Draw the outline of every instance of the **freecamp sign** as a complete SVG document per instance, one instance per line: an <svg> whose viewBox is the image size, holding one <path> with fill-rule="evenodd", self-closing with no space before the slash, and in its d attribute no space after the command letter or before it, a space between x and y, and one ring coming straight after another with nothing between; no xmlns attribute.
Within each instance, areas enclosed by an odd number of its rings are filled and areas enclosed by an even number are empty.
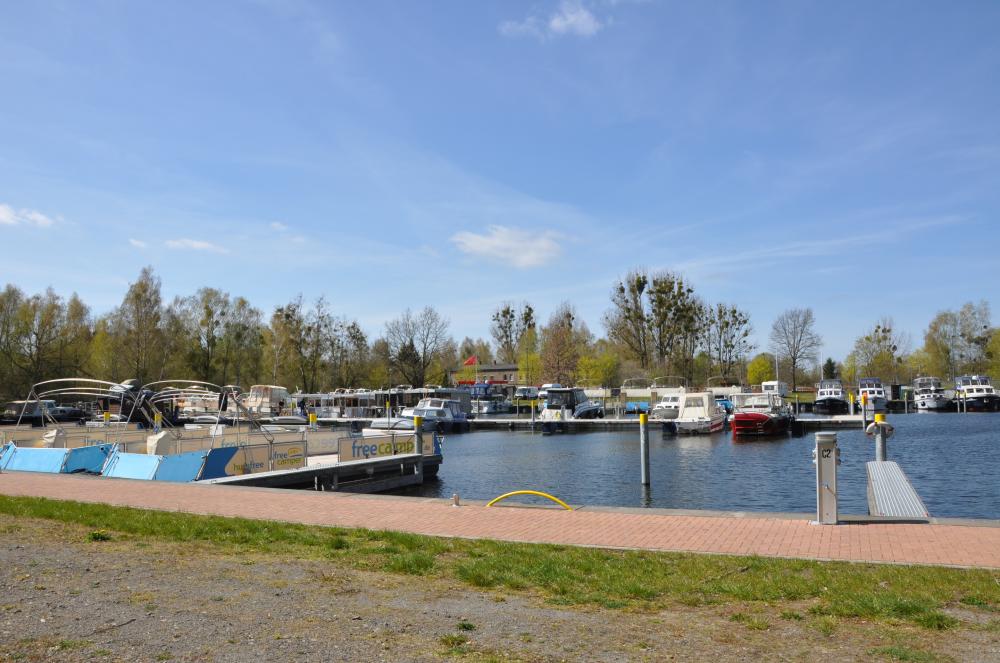
<svg viewBox="0 0 1000 663"><path fill-rule="evenodd" d="M385 436L354 438L347 438L339 440L339 457L340 461L359 460L391 456L401 454L414 454L416 449L413 436L408 434L407 436Z"/></svg>

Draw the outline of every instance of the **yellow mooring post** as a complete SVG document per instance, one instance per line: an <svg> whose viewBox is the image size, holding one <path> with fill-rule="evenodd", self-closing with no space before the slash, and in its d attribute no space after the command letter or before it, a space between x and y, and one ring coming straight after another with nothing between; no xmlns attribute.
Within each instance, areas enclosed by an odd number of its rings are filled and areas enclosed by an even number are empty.
<svg viewBox="0 0 1000 663"><path fill-rule="evenodd" d="M423 417L419 416L414 416L414 434L416 450L416 454L423 455L423 437L422 433Z"/></svg>
<svg viewBox="0 0 1000 663"><path fill-rule="evenodd" d="M649 456L649 444L648 415L644 413L639 414L640 430L640 444L641 466L641 483L644 487L650 485Z"/></svg>

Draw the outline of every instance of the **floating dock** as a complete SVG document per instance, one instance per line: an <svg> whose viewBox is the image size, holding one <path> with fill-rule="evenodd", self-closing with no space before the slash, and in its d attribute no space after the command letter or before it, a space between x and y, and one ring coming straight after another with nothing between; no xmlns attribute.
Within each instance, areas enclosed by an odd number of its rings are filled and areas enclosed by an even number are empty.
<svg viewBox="0 0 1000 663"><path fill-rule="evenodd" d="M639 417L612 418L607 417L594 419L572 419L559 421L560 429L568 433L633 430L639 432ZM862 416L858 415L840 415L829 417L818 417L796 418L793 433L799 434L823 430L833 430L860 429L863 425ZM534 421L525 417L506 417L480 418L469 419L469 432L484 430L535 431L542 432L542 422L539 418ZM358 429L370 426L373 419L367 418L342 418L329 423L334 426L344 426ZM672 429L673 420L665 420L649 419L648 424L652 431L665 427Z"/></svg>
<svg viewBox="0 0 1000 663"><path fill-rule="evenodd" d="M426 479L436 476L442 461L442 454L437 453L429 455L409 454L339 462L333 457L311 458L307 466L301 468L264 472L205 480L197 483L210 484L251 486L273 488L309 488L322 491L369 493L386 491L423 483Z"/></svg>

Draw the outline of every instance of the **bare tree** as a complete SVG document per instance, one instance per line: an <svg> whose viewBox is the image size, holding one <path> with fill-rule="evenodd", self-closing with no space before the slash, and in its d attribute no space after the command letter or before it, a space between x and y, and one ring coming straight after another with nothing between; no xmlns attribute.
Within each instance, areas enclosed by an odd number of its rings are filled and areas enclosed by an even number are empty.
<svg viewBox="0 0 1000 663"><path fill-rule="evenodd" d="M784 312L774 321L770 337L771 350L780 357L786 358L790 365L792 375L791 379L793 392L797 385L797 369L808 361L816 361L818 351L822 344L822 339L815 331L814 326L815 322L811 308L794 308Z"/></svg>
<svg viewBox="0 0 1000 663"><path fill-rule="evenodd" d="M644 270L635 269L629 272L624 279L615 284L611 293L612 307L604 316L604 324L610 339L625 346L634 359L638 361L642 369L648 368L650 360L650 318L644 298L650 280Z"/></svg>
<svg viewBox="0 0 1000 663"><path fill-rule="evenodd" d="M386 324L386 336L393 365L409 383L416 386L425 384L429 367L446 346L449 340L448 333L449 322L430 307L425 307L421 312L415 315L408 309L399 317Z"/></svg>
<svg viewBox="0 0 1000 663"><path fill-rule="evenodd" d="M728 378L732 378L735 367L740 363L755 349L755 345L750 339L753 329L749 315L735 306L718 303L714 309L708 309L706 337L709 354L716 363L722 376Z"/></svg>

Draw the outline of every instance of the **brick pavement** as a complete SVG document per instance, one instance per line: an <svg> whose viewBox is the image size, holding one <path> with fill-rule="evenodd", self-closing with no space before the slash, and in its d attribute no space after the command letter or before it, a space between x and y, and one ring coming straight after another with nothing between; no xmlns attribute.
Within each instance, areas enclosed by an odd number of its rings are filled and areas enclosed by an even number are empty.
<svg viewBox="0 0 1000 663"><path fill-rule="evenodd" d="M457 508L442 500L388 496L152 482L84 476L7 472L0 474L0 494L44 497L153 509L293 522L307 524L395 530L428 535L607 547L875 562L1000 568L1000 527L953 524L870 523L817 526L804 519L751 514L745 516L681 515L605 509L567 511L559 509L464 506Z"/></svg>

